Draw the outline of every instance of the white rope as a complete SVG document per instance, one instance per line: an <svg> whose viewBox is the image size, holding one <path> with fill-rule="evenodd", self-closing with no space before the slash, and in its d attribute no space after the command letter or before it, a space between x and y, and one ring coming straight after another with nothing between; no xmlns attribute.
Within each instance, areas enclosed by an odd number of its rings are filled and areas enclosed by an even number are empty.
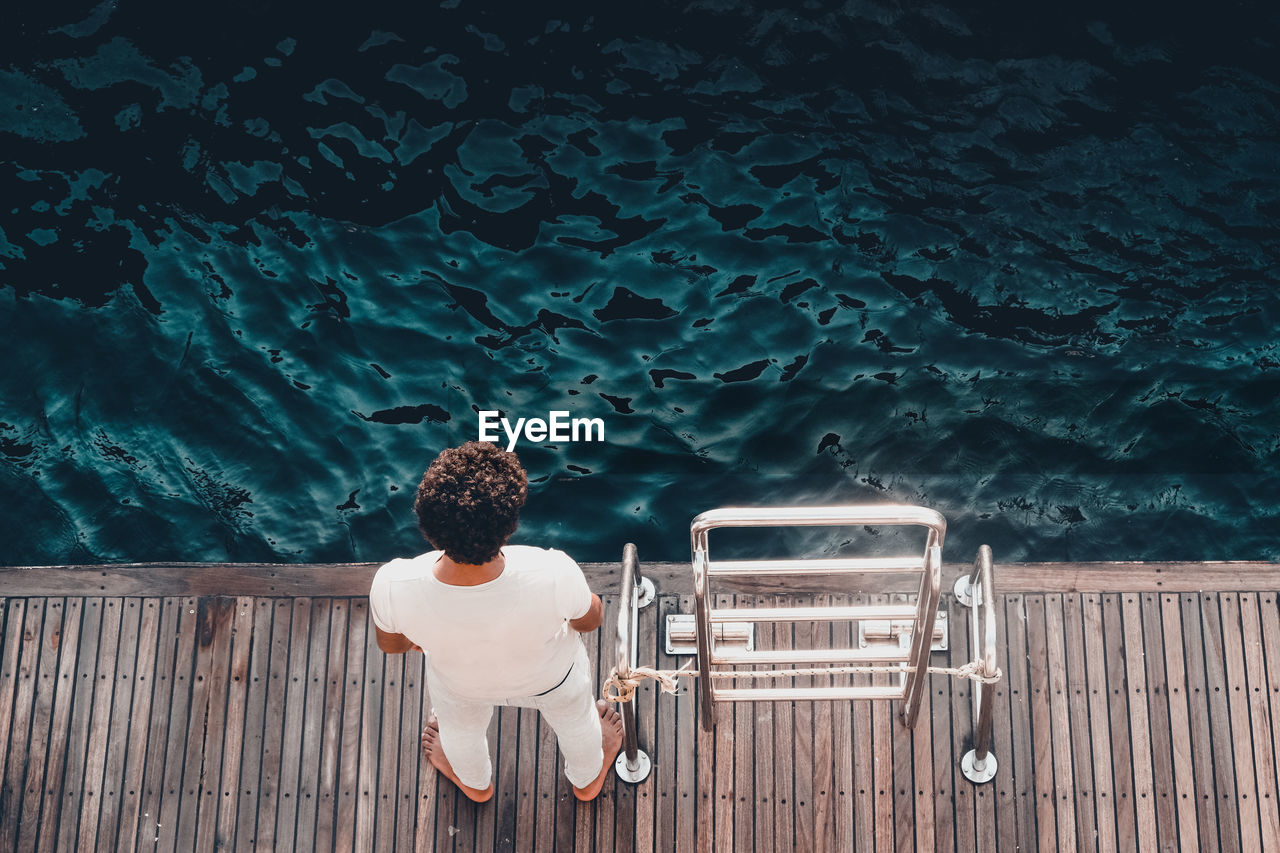
<svg viewBox="0 0 1280 853"><path fill-rule="evenodd" d="M645 679L657 681L662 692L674 695L678 688L678 677L701 677L702 673L689 668L694 661L690 661L678 670L658 670L642 666L621 674L615 666L604 684L602 697L606 702L623 703L631 701L636 690ZM856 665L768 670L711 671L709 677L715 679L789 678L789 677L879 673L898 674L915 671L915 667L903 665ZM959 667L927 667L927 673L964 678L981 683L997 683L1002 677L1002 672L997 666L992 674L987 672L983 661L972 661Z"/></svg>

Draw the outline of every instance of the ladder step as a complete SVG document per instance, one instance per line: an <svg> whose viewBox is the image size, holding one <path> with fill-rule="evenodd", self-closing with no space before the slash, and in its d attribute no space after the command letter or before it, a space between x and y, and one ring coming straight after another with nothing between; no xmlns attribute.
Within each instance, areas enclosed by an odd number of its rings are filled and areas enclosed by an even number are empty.
<svg viewBox="0 0 1280 853"><path fill-rule="evenodd" d="M785 622L873 620L884 621L913 620L917 609L913 604L869 605L785 608L734 608L710 610L710 620L713 624L732 622Z"/></svg>
<svg viewBox="0 0 1280 853"><path fill-rule="evenodd" d="M845 687L749 688L745 689L733 688L717 688L715 695L716 701L734 701L739 702L762 701L871 699L901 699L904 695L904 686L883 685L879 686Z"/></svg>
<svg viewBox="0 0 1280 853"><path fill-rule="evenodd" d="M919 573L924 571L924 559L920 557L900 558L838 558L779 560L717 561L708 563L708 575L713 576L776 575L784 576L871 573Z"/></svg>
<svg viewBox="0 0 1280 853"><path fill-rule="evenodd" d="M895 643L874 645L863 648L833 649L801 649L742 651L712 648L711 664L738 665L824 663L873 664L884 663L888 664L906 662L909 658L910 650Z"/></svg>

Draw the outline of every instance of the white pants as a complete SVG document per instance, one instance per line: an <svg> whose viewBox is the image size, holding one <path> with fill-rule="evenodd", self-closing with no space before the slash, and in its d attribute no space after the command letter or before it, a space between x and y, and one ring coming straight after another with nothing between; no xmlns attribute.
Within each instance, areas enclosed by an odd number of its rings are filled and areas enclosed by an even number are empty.
<svg viewBox="0 0 1280 853"><path fill-rule="evenodd" d="M479 701L451 694L442 684L429 683L430 697L438 724L440 745L458 779L466 786L482 790L491 785L492 771L487 734L494 706L510 706L537 709L555 732L559 748L565 759L565 775L575 787L586 787L600 774L603 761L602 730L586 648L580 644L574 663L563 683L546 693L538 696Z"/></svg>

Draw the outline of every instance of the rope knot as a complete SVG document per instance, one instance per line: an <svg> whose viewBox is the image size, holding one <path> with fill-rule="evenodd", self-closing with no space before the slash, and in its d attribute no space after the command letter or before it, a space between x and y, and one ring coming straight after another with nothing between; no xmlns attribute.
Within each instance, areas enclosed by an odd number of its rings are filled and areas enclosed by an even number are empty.
<svg viewBox="0 0 1280 853"><path fill-rule="evenodd" d="M678 688L678 677L697 674L688 670L692 660L678 670L666 671L645 667L639 667L620 673L615 665L602 688L602 698L608 703L626 703L632 701L636 690L646 678L656 681L663 692L675 695Z"/></svg>

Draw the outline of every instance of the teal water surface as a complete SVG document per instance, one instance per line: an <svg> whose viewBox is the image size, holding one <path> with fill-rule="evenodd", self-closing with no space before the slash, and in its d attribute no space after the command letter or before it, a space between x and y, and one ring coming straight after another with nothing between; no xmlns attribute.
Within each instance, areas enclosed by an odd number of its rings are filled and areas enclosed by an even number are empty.
<svg viewBox="0 0 1280 853"><path fill-rule="evenodd" d="M1207 16L1121 11L1088 2L1045 11L1012 4L660 2L620 10L566 4L552 14L452 1L404 12L411 4L280 5L32 4L8 12L0 46L0 561L11 564L166 560L377 561L419 550L410 499L423 467L439 449L476 437L478 409L536 418L555 410L604 421L605 442L518 445L533 482L520 540L560 546L581 559L612 560L633 540L643 559L686 560L689 518L716 505L883 502L928 504L951 521L947 559L966 560L986 541L1000 560L1280 559L1280 357L1275 336L1280 235L1280 92L1275 5L1245 2ZM788 545L823 552L888 538L878 531L800 537Z"/></svg>

